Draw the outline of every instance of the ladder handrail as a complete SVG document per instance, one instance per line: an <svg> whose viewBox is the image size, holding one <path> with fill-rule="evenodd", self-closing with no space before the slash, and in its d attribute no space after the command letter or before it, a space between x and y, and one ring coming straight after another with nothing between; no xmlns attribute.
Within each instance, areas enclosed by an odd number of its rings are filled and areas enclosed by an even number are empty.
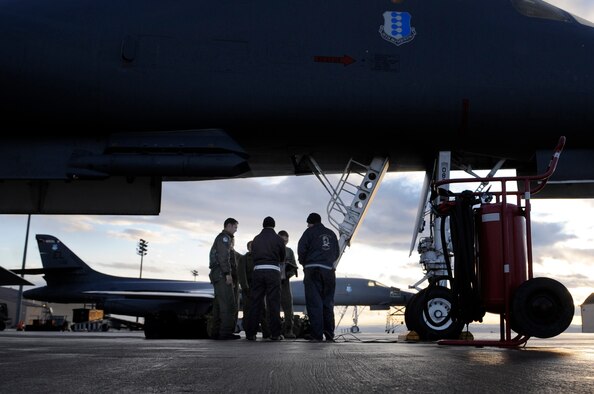
<svg viewBox="0 0 594 394"><path fill-rule="evenodd" d="M339 256L334 265L336 267L346 248L350 243L366 213L368 207L389 165L388 158L375 157L369 165L365 165L350 158L336 186L331 183L313 157L307 156L312 168L312 171L330 195L330 200L326 208L329 224L338 231L339 251ZM344 193L350 194L352 201L349 205L345 204ZM360 177L359 181L353 181L353 176Z"/></svg>

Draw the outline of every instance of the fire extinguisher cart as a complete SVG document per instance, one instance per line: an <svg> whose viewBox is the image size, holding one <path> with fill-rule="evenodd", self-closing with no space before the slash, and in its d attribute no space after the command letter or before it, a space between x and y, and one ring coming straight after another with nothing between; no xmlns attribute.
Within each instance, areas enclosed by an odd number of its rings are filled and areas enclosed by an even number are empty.
<svg viewBox="0 0 594 394"><path fill-rule="evenodd" d="M500 191L489 192L485 202L485 194L480 192L462 192L480 202L472 208L474 219L474 252L473 261L477 275L476 285L483 311L500 315L500 340L476 340L442 339L437 342L441 345L458 345L515 347L525 344L530 337L546 338L558 335L568 327L573 317L574 309L573 299L568 291L561 283L549 278L533 278L531 223L531 196L543 189L555 170L566 139L561 136L545 174L533 176L476 178L470 179L445 179L434 183L434 191L446 184L480 182L500 185ZM517 183L517 192L508 189L511 183ZM449 196L460 196L452 192Z"/></svg>

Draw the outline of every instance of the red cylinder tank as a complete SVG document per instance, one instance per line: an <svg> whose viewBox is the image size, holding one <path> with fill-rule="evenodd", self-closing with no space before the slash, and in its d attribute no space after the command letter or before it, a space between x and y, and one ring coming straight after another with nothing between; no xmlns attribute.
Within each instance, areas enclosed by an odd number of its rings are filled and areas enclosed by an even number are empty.
<svg viewBox="0 0 594 394"><path fill-rule="evenodd" d="M526 234L525 219L522 209L516 205L507 203L504 212L502 203L486 204L477 210L476 222L478 239L479 272L481 288L481 293L487 312L496 313L505 313L506 288L509 292L507 296L508 301L513 291L521 284L527 280ZM507 223L503 229L503 217ZM505 282L506 276L509 282L507 288ZM506 242L506 251L504 251L504 238Z"/></svg>

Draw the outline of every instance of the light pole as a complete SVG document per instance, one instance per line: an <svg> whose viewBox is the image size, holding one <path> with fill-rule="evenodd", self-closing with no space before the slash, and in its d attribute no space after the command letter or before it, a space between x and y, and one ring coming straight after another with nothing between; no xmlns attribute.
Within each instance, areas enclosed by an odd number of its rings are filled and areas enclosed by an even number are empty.
<svg viewBox="0 0 594 394"><path fill-rule="evenodd" d="M142 278L142 277L143 257L147 254L148 242L143 239L140 239L137 248L137 254L141 256L140 269L140 276L138 277Z"/></svg>
<svg viewBox="0 0 594 394"><path fill-rule="evenodd" d="M21 320L22 298L23 289L23 285L19 285L16 316L15 317L16 325L18 326ZM29 233L31 217L31 214L28 214L25 239L24 250L23 254L22 267L23 271L25 268L26 259L27 253L27 249ZM21 274L21 277L24 278L24 274Z"/></svg>
<svg viewBox="0 0 594 394"><path fill-rule="evenodd" d="M198 270L191 270L191 272L194 277L194 281L196 281L196 277L199 275Z"/></svg>

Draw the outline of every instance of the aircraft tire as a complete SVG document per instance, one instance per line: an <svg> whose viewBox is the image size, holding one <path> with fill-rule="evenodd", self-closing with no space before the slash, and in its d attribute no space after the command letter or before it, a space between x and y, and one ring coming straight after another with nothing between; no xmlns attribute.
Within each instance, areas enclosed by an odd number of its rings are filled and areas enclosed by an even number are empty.
<svg viewBox="0 0 594 394"><path fill-rule="evenodd" d="M416 327L418 326L420 316L412 312L416 309L416 304L419 300L423 298L426 291L426 289L424 289L419 292L413 295L409 300L405 308L405 314L404 312L405 322L406 326L409 331L416 331Z"/></svg>
<svg viewBox="0 0 594 394"><path fill-rule="evenodd" d="M510 321L512 330L519 334L541 338L549 338L560 334L568 328L573 318L575 308L572 296L563 284L551 278L539 277L530 279L524 282L516 289L512 298L510 309Z"/></svg>
<svg viewBox="0 0 594 394"><path fill-rule="evenodd" d="M457 339L462 331L464 324L461 320L453 319L450 315L453 300L453 296L451 290L442 286L430 286L423 291L418 293L419 299L412 304L413 323L414 331L418 334L420 339L428 341L443 339Z"/></svg>
<svg viewBox="0 0 594 394"><path fill-rule="evenodd" d="M1 320L0 321L0 331L1 331L5 330L6 326L5 322Z"/></svg>
<svg viewBox="0 0 594 394"><path fill-rule="evenodd" d="M177 316L172 312L168 311L164 311L152 316L146 316L145 319L144 330L146 339L176 339L180 337L180 325Z"/></svg>
<svg viewBox="0 0 594 394"><path fill-rule="evenodd" d="M184 339L207 339L211 337L208 335L207 326L207 321L206 317L202 317L190 320L187 325L188 326L185 331Z"/></svg>
<svg viewBox="0 0 594 394"><path fill-rule="evenodd" d="M145 339L158 339L162 338L162 330L160 320L153 317L145 317L144 329Z"/></svg>

